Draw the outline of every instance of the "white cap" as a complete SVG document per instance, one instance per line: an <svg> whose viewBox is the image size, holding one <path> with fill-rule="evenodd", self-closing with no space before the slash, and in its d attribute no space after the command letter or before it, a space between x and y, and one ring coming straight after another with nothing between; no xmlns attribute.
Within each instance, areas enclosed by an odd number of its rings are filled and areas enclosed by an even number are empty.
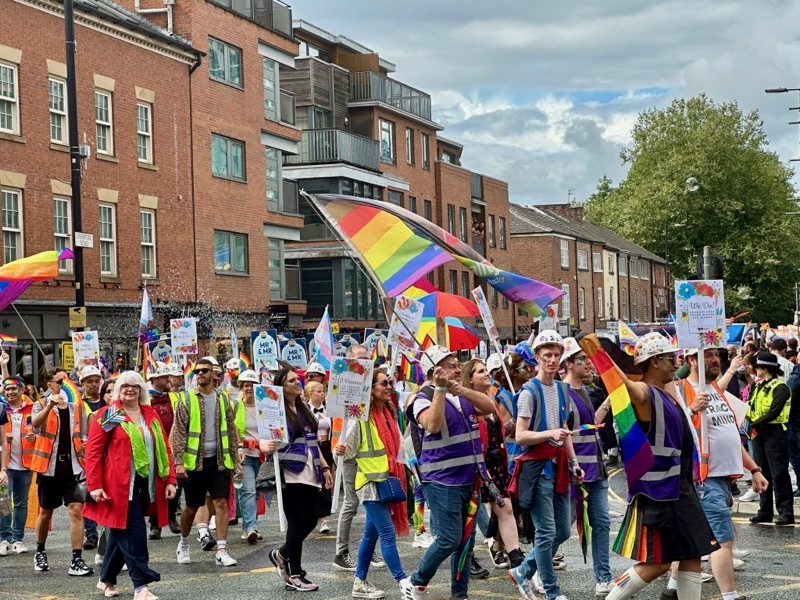
<svg viewBox="0 0 800 600"><path fill-rule="evenodd" d="M171 365L168 365L160 361L156 361L156 368L148 371L147 380L149 381L155 378L160 377L167 376L171 374Z"/></svg>
<svg viewBox="0 0 800 600"><path fill-rule="evenodd" d="M561 335L557 332L553 330L542 330L535 338L532 345L533 352L535 352L541 347L547 345L557 345L564 349L564 341Z"/></svg>
<svg viewBox="0 0 800 600"><path fill-rule="evenodd" d="M446 346L437 345L425 350L422 356L421 362L425 373L431 370L442 361L449 356L454 356L456 352L450 351Z"/></svg>
<svg viewBox="0 0 800 600"><path fill-rule="evenodd" d="M650 332L639 339L635 346L634 360L634 364L640 364L658 355L673 352L677 350L667 337L657 332Z"/></svg>
<svg viewBox="0 0 800 600"><path fill-rule="evenodd" d="M247 369L240 372L237 379L239 383L246 382L250 382L256 384L261 383L258 375L253 369Z"/></svg>
<svg viewBox="0 0 800 600"><path fill-rule="evenodd" d="M563 340L564 346L564 351L559 362L563 363L567 359L572 356L578 353L582 350L578 343L574 337L568 337Z"/></svg>
<svg viewBox="0 0 800 600"><path fill-rule="evenodd" d="M226 365L226 369L229 370L238 370L242 367L238 358L232 358L227 361Z"/></svg>
<svg viewBox="0 0 800 600"><path fill-rule="evenodd" d="M94 376L103 377L99 368L93 365L86 365L81 371L80 378L80 382L89 377Z"/></svg>
<svg viewBox="0 0 800 600"><path fill-rule="evenodd" d="M203 356L201 360L210 362L213 366L219 366L218 362L214 357L209 355L210 356Z"/></svg>
<svg viewBox="0 0 800 600"><path fill-rule="evenodd" d="M502 368L502 364L503 360L501 355L497 353L492 353L488 358L486 362L486 366L489 373Z"/></svg>
<svg viewBox="0 0 800 600"><path fill-rule="evenodd" d="M311 362L307 367L305 372L308 374L314 373L323 375L327 374L324 368L320 363L316 362Z"/></svg>

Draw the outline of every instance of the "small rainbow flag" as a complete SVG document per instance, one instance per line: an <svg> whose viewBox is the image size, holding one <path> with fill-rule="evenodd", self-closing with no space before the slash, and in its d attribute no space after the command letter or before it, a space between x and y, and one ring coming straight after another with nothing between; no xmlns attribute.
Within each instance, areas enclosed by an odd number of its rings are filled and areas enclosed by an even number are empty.
<svg viewBox="0 0 800 600"><path fill-rule="evenodd" d="M72 380L66 377L62 381L62 392L66 395L68 403L75 403L81 400L82 395L78 387Z"/></svg>
<svg viewBox="0 0 800 600"><path fill-rule="evenodd" d="M116 381L119 377L121 373L122 372L117 372L110 374L109 379L111 381Z"/></svg>
<svg viewBox="0 0 800 600"><path fill-rule="evenodd" d="M121 405L115 403L110 405L102 421L98 416L98 422L106 433L108 432L116 426L125 420L125 413Z"/></svg>
<svg viewBox="0 0 800 600"><path fill-rule="evenodd" d="M240 369L243 370L252 369L252 363L249 357L245 353L241 352L239 354Z"/></svg>
<svg viewBox="0 0 800 600"><path fill-rule="evenodd" d="M605 427L605 423L601 423L597 424L582 424L576 429L572 431L573 436L574 435L581 432L581 431L594 430L600 429Z"/></svg>
<svg viewBox="0 0 800 600"><path fill-rule="evenodd" d="M18 343L18 337L13 335L0 333L0 345L8 349L12 349L17 347Z"/></svg>

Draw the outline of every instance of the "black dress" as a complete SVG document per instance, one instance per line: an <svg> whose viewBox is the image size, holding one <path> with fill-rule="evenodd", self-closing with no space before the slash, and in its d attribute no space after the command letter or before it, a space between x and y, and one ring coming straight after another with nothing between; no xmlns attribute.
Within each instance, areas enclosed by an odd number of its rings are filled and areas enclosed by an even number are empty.
<svg viewBox="0 0 800 600"><path fill-rule="evenodd" d="M507 459L501 450L505 447L503 424L495 413L484 418L487 428L487 448L484 454L484 458L488 474L500 493L501 497L508 498L508 486L510 478ZM481 487L481 497L483 503L495 501L484 483Z"/></svg>

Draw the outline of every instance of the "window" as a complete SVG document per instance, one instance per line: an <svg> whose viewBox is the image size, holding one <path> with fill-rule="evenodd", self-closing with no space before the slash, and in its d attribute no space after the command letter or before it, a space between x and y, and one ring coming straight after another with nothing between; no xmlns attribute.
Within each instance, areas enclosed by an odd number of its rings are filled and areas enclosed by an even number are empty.
<svg viewBox="0 0 800 600"><path fill-rule="evenodd" d="M115 206L110 204L100 204L99 209L100 266L100 275L117 276L116 234Z"/></svg>
<svg viewBox="0 0 800 600"><path fill-rule="evenodd" d="M459 226L460 224L459 233L460 241L467 242L467 210L463 207L459 207Z"/></svg>
<svg viewBox="0 0 800 600"><path fill-rule="evenodd" d="M283 261L283 240L270 238L269 243L269 294L270 300L280 300L284 298L284 292L283 288L284 284Z"/></svg>
<svg viewBox="0 0 800 600"><path fill-rule="evenodd" d="M461 295L466 298L470 298L469 279L469 272L461 272Z"/></svg>
<svg viewBox="0 0 800 600"><path fill-rule="evenodd" d="M597 291L597 318L603 321L604 315L604 303L603 288L598 286Z"/></svg>
<svg viewBox="0 0 800 600"><path fill-rule="evenodd" d="M276 83L276 62L267 58L263 58L262 61L264 101L264 112L265 118L274 121L278 121L278 86ZM314 110L311 114L314 115Z"/></svg>
<svg viewBox="0 0 800 600"><path fill-rule="evenodd" d="M141 269L142 277L147 278L156 278L156 259L155 212L151 210L140 210L140 217L141 260Z"/></svg>
<svg viewBox="0 0 800 600"><path fill-rule="evenodd" d="M23 257L22 221L22 195L20 190L2 188L2 221L3 243L3 260L4 264L17 260Z"/></svg>
<svg viewBox="0 0 800 600"><path fill-rule="evenodd" d="M405 133L406 152L407 164L412 165L414 164L414 130L411 128L406 128Z"/></svg>
<svg viewBox="0 0 800 600"><path fill-rule="evenodd" d="M282 212L282 185L281 166L282 154L280 150L269 147L265 147L266 161L266 178L267 182L266 187L267 202L268 210L272 212Z"/></svg>
<svg viewBox="0 0 800 600"><path fill-rule="evenodd" d="M447 231L455 236L455 207L451 204L447 204Z"/></svg>
<svg viewBox="0 0 800 600"><path fill-rule="evenodd" d="M424 217L425 219L432 222L432 203L428 200L423 200Z"/></svg>
<svg viewBox="0 0 800 600"><path fill-rule="evenodd" d="M327 51L308 42L302 41L300 43L300 52L299 56L304 57L316 57L326 62L329 62L329 55Z"/></svg>
<svg viewBox="0 0 800 600"><path fill-rule="evenodd" d="M451 153L452 152L443 151L440 158L441 162L442 162L450 164L456 164L456 159L455 154Z"/></svg>
<svg viewBox="0 0 800 600"><path fill-rule="evenodd" d="M609 301L607 317L609 319L614 319L614 306L615 292L613 286L609 286Z"/></svg>
<svg viewBox="0 0 800 600"><path fill-rule="evenodd" d="M622 288L620 294L621 292L621 309L620 316L622 319L627 321L629 319L628 306L628 293L627 288Z"/></svg>
<svg viewBox="0 0 800 600"><path fill-rule="evenodd" d="M417 200L415 196L409 196L408 199L409 203L408 204L408 208L410 212L416 213L417 211Z"/></svg>
<svg viewBox="0 0 800 600"><path fill-rule="evenodd" d="M388 190L388 194L387 197L389 202L398 206L403 206L403 193L391 190Z"/></svg>
<svg viewBox="0 0 800 600"><path fill-rule="evenodd" d="M8 133L15 134L19 134L19 108L17 76L17 66L8 63L0 62L0 130Z"/></svg>
<svg viewBox="0 0 800 600"><path fill-rule="evenodd" d="M509 301L507 297L506 296L502 296L502 308L507 309L509 308Z"/></svg>
<svg viewBox="0 0 800 600"><path fill-rule="evenodd" d="M585 311L585 290L582 286L578 291L578 297L579 319L580 321L586 320Z"/></svg>
<svg viewBox="0 0 800 600"><path fill-rule="evenodd" d="M614 274L614 269L616 260L613 254L609 254L607 258L608 266L608 273L612 275Z"/></svg>
<svg viewBox="0 0 800 600"><path fill-rule="evenodd" d="M148 103L138 102L137 105L137 154L139 162L153 164L152 131L152 105Z"/></svg>
<svg viewBox="0 0 800 600"><path fill-rule="evenodd" d="M395 161L394 123L384 119L379 119L380 139L380 157L383 162L392 163L392 165Z"/></svg>
<svg viewBox="0 0 800 600"><path fill-rule="evenodd" d="M629 263L629 274L631 278L637 278L637 261L635 258L631 257Z"/></svg>
<svg viewBox="0 0 800 600"><path fill-rule="evenodd" d="M602 257L601 253L592 253L593 267L593 272L602 272Z"/></svg>
<svg viewBox="0 0 800 600"><path fill-rule="evenodd" d="M499 247L502 249L506 249L506 221L505 217L498 217L499 233Z"/></svg>
<svg viewBox="0 0 800 600"><path fill-rule="evenodd" d="M112 100L110 92L99 91L95 91L96 149L98 153L109 155L113 155L113 147Z"/></svg>
<svg viewBox="0 0 800 600"><path fill-rule="evenodd" d="M494 215L489 215L488 224L488 239L489 247L493 248L496 247L495 228L495 219Z"/></svg>
<svg viewBox="0 0 800 600"><path fill-rule="evenodd" d="M457 294L457 272L454 270L449 270L449 293L453 294Z"/></svg>
<svg viewBox="0 0 800 600"><path fill-rule="evenodd" d="M619 276L623 276L627 275L627 258L624 256L620 256L618 262L618 266Z"/></svg>
<svg viewBox="0 0 800 600"><path fill-rule="evenodd" d="M561 299L561 311L562 313L561 318L565 319L569 319L571 316L571 310L570 289L569 284L562 284L561 288L564 293Z"/></svg>
<svg viewBox="0 0 800 600"><path fill-rule="evenodd" d="M430 163L429 159L430 153L429 154L430 136L427 134L423 133L421 134L422 148L422 163L423 169L430 169Z"/></svg>
<svg viewBox="0 0 800 600"><path fill-rule="evenodd" d="M491 294L491 304L492 308L497 308L498 306L498 294L497 290L493 287L492 286L490 296Z"/></svg>
<svg viewBox="0 0 800 600"><path fill-rule="evenodd" d="M569 269L569 246L567 240L560 240L560 259L561 267L565 269Z"/></svg>
<svg viewBox="0 0 800 600"><path fill-rule="evenodd" d="M640 299L641 317L641 321L646 322L649 320L648 311L648 304L647 295L645 291L640 291Z"/></svg>
<svg viewBox="0 0 800 600"><path fill-rule="evenodd" d="M54 239L55 237L54 249L59 252L65 248L72 248L72 236L71 213L70 199L57 197L54 200ZM59 261L59 272L64 273L72 273L72 261Z"/></svg>
<svg viewBox="0 0 800 600"><path fill-rule="evenodd" d="M630 295L630 319L633 321L638 321L637 306L637 291L632 289L631 288Z"/></svg>
<svg viewBox="0 0 800 600"><path fill-rule="evenodd" d="M68 138L66 106L66 98L65 81L60 79L49 78L49 100L50 122L50 138L51 142L64 145L68 144Z"/></svg>
<svg viewBox="0 0 800 600"><path fill-rule="evenodd" d="M639 277L642 279L648 279L649 275L648 270L648 263L644 260L639 260Z"/></svg>
<svg viewBox="0 0 800 600"><path fill-rule="evenodd" d="M245 180L245 148L243 142L218 135L212 133L211 140L212 172L215 176L239 180Z"/></svg>
<svg viewBox="0 0 800 600"><path fill-rule="evenodd" d="M247 235L221 231L214 231L214 237L215 253L214 257L215 261L215 271L223 273L247 274L248 270L248 250Z"/></svg>
<svg viewBox="0 0 800 600"><path fill-rule="evenodd" d="M300 262L296 259L292 259L288 260L284 260L285 284L285 298L288 300L299 300L302 298L301 289Z"/></svg>
<svg viewBox="0 0 800 600"><path fill-rule="evenodd" d="M577 268L580 270L588 270L588 250L578 250L577 263Z"/></svg>
<svg viewBox="0 0 800 600"><path fill-rule="evenodd" d="M214 80L233 85L238 87L242 87L242 50L213 38L209 38L208 49L209 70L210 78Z"/></svg>

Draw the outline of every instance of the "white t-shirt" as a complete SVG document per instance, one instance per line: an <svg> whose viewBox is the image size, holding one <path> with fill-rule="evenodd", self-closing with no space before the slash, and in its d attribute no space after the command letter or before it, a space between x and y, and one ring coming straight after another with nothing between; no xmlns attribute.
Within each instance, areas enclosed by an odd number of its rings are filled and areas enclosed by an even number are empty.
<svg viewBox="0 0 800 600"><path fill-rule="evenodd" d="M12 425L12 429L11 433L12 437L8 468L14 470L26 470L21 461L22 455L21 436L25 418L22 412L25 403L21 403L17 410L10 404L7 405L7 415Z"/></svg>
<svg viewBox="0 0 800 600"><path fill-rule="evenodd" d="M743 474L743 466L740 437L733 413L725 401L712 385L707 385L707 393L709 397L709 406L704 410L707 428L709 455L708 464L708 477L724 477ZM698 383L691 383L696 393L699 387Z"/></svg>
<svg viewBox="0 0 800 600"><path fill-rule="evenodd" d="M559 409L558 382L549 385L542 383L541 385L544 396L545 414L545 430L557 429L563 426L559 421ZM533 396L527 389L523 389L520 393L517 400L518 414L518 418L532 418L534 409L533 408L534 401ZM567 411L572 410L568 402Z"/></svg>
<svg viewBox="0 0 800 600"><path fill-rule="evenodd" d="M432 405L432 401L426 398L418 396L414 399L413 411L414 417L419 424L419 416L424 410L428 409ZM447 393L445 395L448 402L450 402L460 413L462 410L461 403L457 397ZM429 433L425 430L426 435Z"/></svg>

